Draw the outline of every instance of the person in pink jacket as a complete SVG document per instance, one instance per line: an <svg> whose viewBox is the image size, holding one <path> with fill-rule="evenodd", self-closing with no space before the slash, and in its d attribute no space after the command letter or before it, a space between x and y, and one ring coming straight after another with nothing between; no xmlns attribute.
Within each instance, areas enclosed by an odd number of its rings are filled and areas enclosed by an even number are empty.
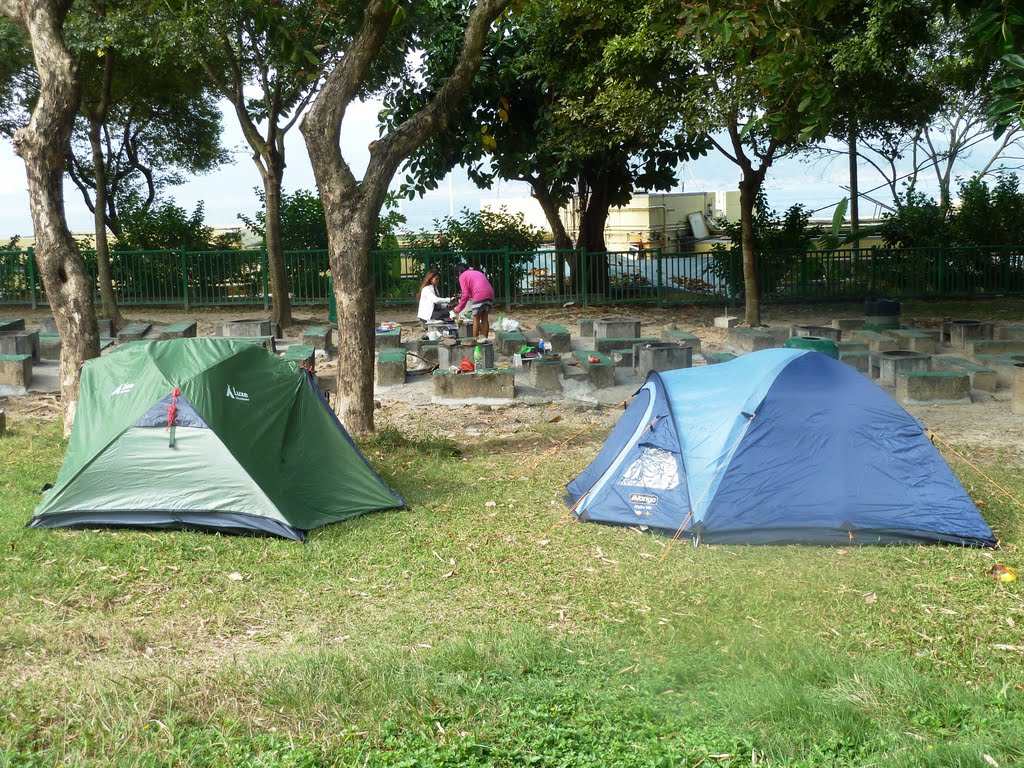
<svg viewBox="0 0 1024 768"><path fill-rule="evenodd" d="M471 304L473 321L473 335L477 338L487 338L490 330L489 321L489 312L493 306L495 293L492 286L486 276L481 272L471 268L465 263L461 263L456 267L461 293L460 300L452 312L453 319L467 304Z"/></svg>

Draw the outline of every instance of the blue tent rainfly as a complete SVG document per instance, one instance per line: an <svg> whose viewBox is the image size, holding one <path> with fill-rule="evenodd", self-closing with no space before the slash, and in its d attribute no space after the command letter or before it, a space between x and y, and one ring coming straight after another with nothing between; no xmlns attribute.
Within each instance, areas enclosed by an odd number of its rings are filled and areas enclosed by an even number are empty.
<svg viewBox="0 0 1024 768"><path fill-rule="evenodd" d="M627 408L594 461L568 485L567 501L579 520L645 527L710 543L772 543L845 544L946 543L968 546L995 546L996 540L965 490L928 437L923 426L880 388L852 367L815 351L774 349L745 355L727 363L651 374Z"/></svg>

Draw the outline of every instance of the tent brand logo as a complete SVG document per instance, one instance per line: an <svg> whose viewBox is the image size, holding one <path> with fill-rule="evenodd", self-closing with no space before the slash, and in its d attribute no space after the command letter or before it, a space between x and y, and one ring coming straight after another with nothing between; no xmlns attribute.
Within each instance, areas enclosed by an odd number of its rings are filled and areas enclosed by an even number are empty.
<svg viewBox="0 0 1024 768"><path fill-rule="evenodd" d="M249 402L249 394L245 392L235 389L232 385L228 384L227 387L226 396L231 399L245 402Z"/></svg>
<svg viewBox="0 0 1024 768"><path fill-rule="evenodd" d="M111 396L123 395L128 393L135 387L134 383L123 383L117 387L111 392Z"/></svg>
<svg viewBox="0 0 1024 768"><path fill-rule="evenodd" d="M630 495L629 500L631 504L647 505L652 506L657 504L659 500L656 495L634 493Z"/></svg>

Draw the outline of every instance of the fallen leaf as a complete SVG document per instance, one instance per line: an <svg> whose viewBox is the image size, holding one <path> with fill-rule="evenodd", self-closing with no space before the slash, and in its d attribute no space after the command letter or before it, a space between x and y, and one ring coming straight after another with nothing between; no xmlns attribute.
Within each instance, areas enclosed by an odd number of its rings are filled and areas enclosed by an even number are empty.
<svg viewBox="0 0 1024 768"><path fill-rule="evenodd" d="M556 416L549 420L548 421L549 424L553 424L558 422L561 421L562 417L560 415L556 415Z"/></svg>
<svg viewBox="0 0 1024 768"><path fill-rule="evenodd" d="M1013 568L997 563L990 568L985 574L990 577L1004 583L1008 583L1013 581L1017 578L1017 574Z"/></svg>
<svg viewBox="0 0 1024 768"><path fill-rule="evenodd" d="M239 572L234 572L227 574L227 579L234 581L242 581L244 577Z"/></svg>
<svg viewBox="0 0 1024 768"><path fill-rule="evenodd" d="M456 574L456 569L452 569L452 570L446 573L441 577L444 579L448 579L454 577Z"/></svg>
<svg viewBox="0 0 1024 768"><path fill-rule="evenodd" d="M496 502L492 501L488 501L485 503L485 507L494 507L496 506Z"/></svg>
<svg viewBox="0 0 1024 768"><path fill-rule="evenodd" d="M875 603L877 600L877 596L875 592L871 592L863 595L863 599L865 603Z"/></svg>

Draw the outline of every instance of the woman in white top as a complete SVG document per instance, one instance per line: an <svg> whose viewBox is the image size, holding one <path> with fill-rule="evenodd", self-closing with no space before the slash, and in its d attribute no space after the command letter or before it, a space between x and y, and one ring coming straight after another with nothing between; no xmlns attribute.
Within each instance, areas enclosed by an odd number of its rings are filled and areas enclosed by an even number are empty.
<svg viewBox="0 0 1024 768"><path fill-rule="evenodd" d="M441 278L440 273L435 269L431 269L426 274L417 295L419 303L417 316L426 327L427 321L445 319L449 316L444 305L452 301L452 297L438 297L437 288Z"/></svg>

